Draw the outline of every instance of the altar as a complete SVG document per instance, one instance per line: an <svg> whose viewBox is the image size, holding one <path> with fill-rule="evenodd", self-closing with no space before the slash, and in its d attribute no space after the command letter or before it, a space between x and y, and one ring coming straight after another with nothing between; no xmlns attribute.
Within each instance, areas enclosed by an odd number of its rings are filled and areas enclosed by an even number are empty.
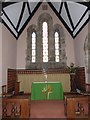
<svg viewBox="0 0 90 120"><path fill-rule="evenodd" d="M31 88L31 100L63 100L64 98L63 90L62 85L60 82L33 82Z"/></svg>

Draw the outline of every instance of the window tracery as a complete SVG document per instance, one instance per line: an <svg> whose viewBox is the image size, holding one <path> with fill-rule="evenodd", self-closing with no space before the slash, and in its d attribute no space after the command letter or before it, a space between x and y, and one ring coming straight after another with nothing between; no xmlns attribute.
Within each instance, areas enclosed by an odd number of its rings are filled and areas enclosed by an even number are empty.
<svg viewBox="0 0 90 120"><path fill-rule="evenodd" d="M44 13L40 15L37 22L37 25L30 25L27 31L27 41L26 64L26 68L29 69L45 69L45 70L50 68L50 69L66 67L67 57L66 58L65 45L65 40L64 31L61 25L59 24L54 24L53 21L52 17L47 13ZM33 38L34 42L33 44L32 40Z"/></svg>

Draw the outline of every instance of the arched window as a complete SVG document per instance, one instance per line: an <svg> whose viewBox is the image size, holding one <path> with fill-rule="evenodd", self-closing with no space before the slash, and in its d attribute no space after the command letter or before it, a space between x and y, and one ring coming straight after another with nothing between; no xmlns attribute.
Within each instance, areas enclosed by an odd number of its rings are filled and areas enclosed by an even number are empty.
<svg viewBox="0 0 90 120"><path fill-rule="evenodd" d="M47 22L43 22L42 27L42 37L43 51L43 62L48 62L48 26Z"/></svg>
<svg viewBox="0 0 90 120"><path fill-rule="evenodd" d="M65 49L65 42L64 31L63 27L59 24L58 23L56 24L53 23L53 18L48 13L44 13L39 16L37 21L37 25L34 24L30 25L28 29L27 30L27 45L26 66L27 69L43 69L48 70L49 68L52 69L57 68L66 67L66 61L67 61Z"/></svg>
<svg viewBox="0 0 90 120"><path fill-rule="evenodd" d="M54 35L55 43L55 62L59 62L59 53L60 55L59 50L59 33L57 32L56 31Z"/></svg>
<svg viewBox="0 0 90 120"><path fill-rule="evenodd" d="M32 32L32 63L35 63L36 61L36 33L34 32Z"/></svg>

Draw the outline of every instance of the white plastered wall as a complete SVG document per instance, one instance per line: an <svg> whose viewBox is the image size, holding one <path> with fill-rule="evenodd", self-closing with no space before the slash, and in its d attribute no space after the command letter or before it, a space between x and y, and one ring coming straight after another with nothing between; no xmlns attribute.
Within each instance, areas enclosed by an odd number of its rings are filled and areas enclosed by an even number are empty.
<svg viewBox="0 0 90 120"><path fill-rule="evenodd" d="M7 85L7 72L8 68L12 68L12 69L16 68L16 58L17 54L16 56L17 46L17 42L15 38L14 37L4 25L2 25L2 85Z"/></svg>
<svg viewBox="0 0 90 120"><path fill-rule="evenodd" d="M2 25L0 21L0 95L2 92Z"/></svg>
<svg viewBox="0 0 90 120"><path fill-rule="evenodd" d="M66 29L56 15L53 11L49 6L47 3L48 7L48 10L42 10L42 5L41 5L35 14L32 18L31 20L26 27L23 32L20 36L17 42L17 68L25 68L25 64L26 60L25 62L26 56L27 42L27 28L32 24L36 24L37 26L37 21L39 16L43 13L48 13L52 16L53 20L53 24L59 23L63 28L64 30L65 35L66 49L67 63L68 66L71 62L75 62L74 53L74 48L73 39Z"/></svg>
<svg viewBox="0 0 90 120"><path fill-rule="evenodd" d="M87 36L89 31L88 26L90 24L87 24L81 31L78 35L74 40L75 56L75 61L77 65L82 67L86 67L85 62L85 54L84 47L86 36ZM86 83L90 83L89 76L90 76L87 72L85 68L85 72L86 80L85 78L86 82Z"/></svg>

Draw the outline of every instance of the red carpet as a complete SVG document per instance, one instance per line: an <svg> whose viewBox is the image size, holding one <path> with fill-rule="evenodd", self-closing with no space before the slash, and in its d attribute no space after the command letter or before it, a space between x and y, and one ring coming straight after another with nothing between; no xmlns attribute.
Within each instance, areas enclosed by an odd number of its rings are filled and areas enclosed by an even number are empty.
<svg viewBox="0 0 90 120"><path fill-rule="evenodd" d="M37 101L29 101L31 102L30 107L30 118L66 118L65 114L64 101L60 100L42 100L44 101L39 100Z"/></svg>

